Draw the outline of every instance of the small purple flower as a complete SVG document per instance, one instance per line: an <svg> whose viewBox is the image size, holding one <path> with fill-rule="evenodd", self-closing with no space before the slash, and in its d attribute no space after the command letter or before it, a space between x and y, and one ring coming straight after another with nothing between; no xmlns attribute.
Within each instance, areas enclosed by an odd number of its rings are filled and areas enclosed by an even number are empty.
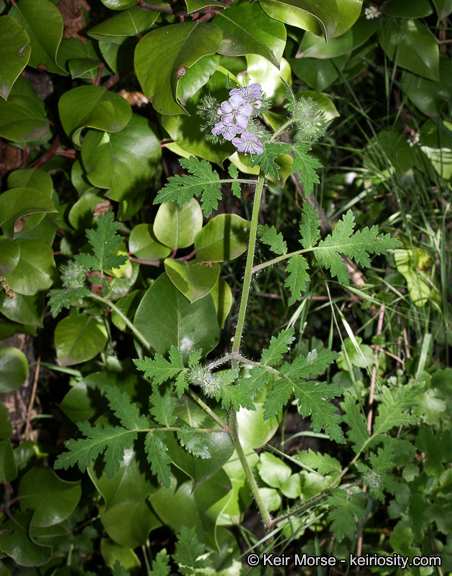
<svg viewBox="0 0 452 576"><path fill-rule="evenodd" d="M246 155L248 153L252 154L259 155L263 153L263 147L261 143L258 139L256 135L250 132L244 131L241 136L241 138L235 137L232 141L233 144L238 150Z"/></svg>
<svg viewBox="0 0 452 576"><path fill-rule="evenodd" d="M223 114L224 114L221 119L222 123L229 125L235 120L238 126L245 130L248 124L249 117L253 114L253 109L251 105L245 102L245 100L239 95L234 95L227 101L222 102L220 107Z"/></svg>
<svg viewBox="0 0 452 576"><path fill-rule="evenodd" d="M239 126L234 124L224 124L223 122L215 123L215 127L211 131L211 133L217 136L221 134L225 140L231 141L236 135L241 133L244 129Z"/></svg>
<svg viewBox="0 0 452 576"><path fill-rule="evenodd" d="M230 92L230 96L237 95L241 96L244 100L257 99L261 98L261 85L257 83L250 84L251 85L231 90Z"/></svg>

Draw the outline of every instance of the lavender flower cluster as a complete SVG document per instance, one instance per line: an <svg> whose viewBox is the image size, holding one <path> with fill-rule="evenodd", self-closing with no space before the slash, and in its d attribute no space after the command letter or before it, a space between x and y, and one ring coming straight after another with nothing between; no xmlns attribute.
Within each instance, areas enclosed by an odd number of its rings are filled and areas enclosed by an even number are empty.
<svg viewBox="0 0 452 576"><path fill-rule="evenodd" d="M232 142L239 152L248 153L258 155L263 154L263 147L256 134L250 131L252 127L251 121L255 113L262 107L261 94L261 86L257 83L247 86L234 89L229 92L230 98L222 103L217 111L217 115L221 117L221 121L217 123L211 131L213 135L217 136L221 135L225 139Z"/></svg>

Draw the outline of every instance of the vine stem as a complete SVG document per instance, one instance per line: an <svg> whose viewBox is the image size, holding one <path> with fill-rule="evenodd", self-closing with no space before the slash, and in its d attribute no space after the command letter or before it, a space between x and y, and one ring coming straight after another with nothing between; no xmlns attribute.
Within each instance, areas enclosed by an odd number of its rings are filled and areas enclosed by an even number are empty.
<svg viewBox="0 0 452 576"><path fill-rule="evenodd" d="M121 310L112 302L108 299L98 295L91 293L90 297L102 303L116 312L130 329L137 338L145 347L148 350L152 353L156 353L151 345L143 335L133 324Z"/></svg>
<svg viewBox="0 0 452 576"><path fill-rule="evenodd" d="M187 392L191 397L200 407L204 409L206 413L220 425L224 431L230 433L230 430L226 423L218 416L215 413L194 391L189 388L188 387Z"/></svg>
<svg viewBox="0 0 452 576"><path fill-rule="evenodd" d="M247 479L248 483L261 515L266 531L270 528L272 520L271 517L259 492L257 482L252 470L249 464L239 438L238 431L237 412L231 409L230 413L229 422L230 436Z"/></svg>
<svg viewBox="0 0 452 576"><path fill-rule="evenodd" d="M232 354L238 354L243 333L247 306L250 289L253 270L254 256L257 234L258 220L263 189L265 179L265 175L261 169L257 183L256 188L253 206L249 239L247 258L244 277L242 294L235 337L232 349Z"/></svg>
<svg viewBox="0 0 452 576"><path fill-rule="evenodd" d="M244 328L247 304L250 291L257 234L258 220L265 178L265 174L261 170L257 181L253 205L248 247L243 286L238 318L237 327L231 354L233 358L233 368L236 368L238 364L238 359L233 356L239 356L239 351ZM271 517L259 492L257 483L240 441L238 430L237 413L234 409L231 409L229 415L229 422L230 436L246 476L250 488L259 510L263 522L267 531L271 522Z"/></svg>

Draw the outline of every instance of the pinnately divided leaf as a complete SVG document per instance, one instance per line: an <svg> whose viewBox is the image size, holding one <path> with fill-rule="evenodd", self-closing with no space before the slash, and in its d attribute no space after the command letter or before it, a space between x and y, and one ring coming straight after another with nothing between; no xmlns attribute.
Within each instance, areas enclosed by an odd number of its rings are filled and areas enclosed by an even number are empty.
<svg viewBox="0 0 452 576"><path fill-rule="evenodd" d="M114 213L110 210L97 220L97 230L88 229L86 233L94 255L86 254L78 254L75 259L79 262L86 268L101 272L108 269L118 268L127 261L127 257L123 255L112 255L114 251L118 248L124 239L116 233L120 227L120 223L114 221Z"/></svg>
<svg viewBox="0 0 452 576"><path fill-rule="evenodd" d="M183 525L178 536L178 541L176 545L176 552L172 556L173 560L179 564L179 572L185 576L194 576L197 572L199 570L209 567L210 562L205 558L201 558L205 553L204 546L199 543L193 528L189 529L184 526Z"/></svg>
<svg viewBox="0 0 452 576"><path fill-rule="evenodd" d="M224 386L221 390L221 397L222 405L227 411L232 406L237 412L242 408L252 411L257 410L253 401L255 394L250 387L246 379L242 379L239 383L234 386Z"/></svg>
<svg viewBox="0 0 452 576"><path fill-rule="evenodd" d="M127 392L122 392L115 386L111 386L106 389L105 394L109 402L109 406L115 415L120 421L121 425L128 430L138 430L145 429L149 426L146 417L140 414L137 404L133 403Z"/></svg>
<svg viewBox="0 0 452 576"><path fill-rule="evenodd" d="M85 287L79 287L71 290L67 289L54 289L49 291L49 304L53 318L55 318L61 311L64 308L70 309L72 304L75 303L81 304L84 298L91 296L91 292Z"/></svg>
<svg viewBox="0 0 452 576"><path fill-rule="evenodd" d="M382 387L381 396L381 403L378 408L378 412L375 420L374 429L374 434L383 434L395 426L408 425L416 424L419 419L418 416L405 413L413 409L417 404L422 393L422 385L406 386L399 389L395 389L391 390L385 386Z"/></svg>
<svg viewBox="0 0 452 576"><path fill-rule="evenodd" d="M309 280L309 276L307 272L309 268L307 261L302 255L295 255L290 258L285 271L289 273L284 282L284 285L291 290L291 296L289 300L289 305L293 304L300 299L301 295L306 289L306 284Z"/></svg>
<svg viewBox="0 0 452 576"><path fill-rule="evenodd" d="M303 201L303 213L302 222L299 229L301 238L300 242L304 249L309 249L314 247L318 242L320 235L320 221L317 213L313 206L308 201Z"/></svg>
<svg viewBox="0 0 452 576"><path fill-rule="evenodd" d="M172 414L175 407L175 400L171 393L171 387L167 385L166 389L159 388L157 383L154 383L153 388L153 393L150 398L151 402L153 406L150 411L156 422L161 426L169 427L173 425L177 418Z"/></svg>
<svg viewBox="0 0 452 576"><path fill-rule="evenodd" d="M337 459L330 456L331 455L325 454L317 453L310 449L305 452L298 452L296 459L305 465L313 469L317 470L319 474L323 475L332 474L338 475L342 469L341 465Z"/></svg>
<svg viewBox="0 0 452 576"><path fill-rule="evenodd" d="M184 426L177 432L178 438L182 446L191 454L202 459L210 459L211 457L208 447L200 433L196 433L195 429Z"/></svg>
<svg viewBox="0 0 452 576"><path fill-rule="evenodd" d="M293 144L294 160L291 169L291 175L300 172L300 183L304 183L304 192L307 196L313 191L314 183L319 183L319 177L315 171L317 169L322 167L321 163L315 158L307 153L312 149L308 144L301 142L297 142Z"/></svg>
<svg viewBox="0 0 452 576"><path fill-rule="evenodd" d="M171 473L170 466L171 460L167 453L167 447L163 440L163 432L157 430L148 432L145 439L145 448L148 461L150 464L152 473L157 476L158 481L162 483L162 485L168 488L171 486Z"/></svg>
<svg viewBox="0 0 452 576"><path fill-rule="evenodd" d="M258 229L260 237L261 242L270 246L270 248L274 253L279 255L283 255L287 253L287 245L283 238L282 234L277 232L274 226L269 227L268 225L259 225Z"/></svg>
<svg viewBox="0 0 452 576"><path fill-rule="evenodd" d="M231 184L231 188L234 195L235 196L239 198L241 197L241 188L239 182L235 181L238 178L239 174L237 167L233 164L231 163L228 168L228 172L230 176L234 180Z"/></svg>
<svg viewBox="0 0 452 576"><path fill-rule="evenodd" d="M68 451L59 455L55 463L55 469L66 469L76 464L83 473L100 454L104 453L105 469L108 478L112 478L114 474L118 471L123 460L125 451L132 449L133 443L137 437L137 432L128 430L121 427L113 427L108 425L103 427L97 426L92 427L88 422L83 422L77 425L86 438L72 439L67 444Z"/></svg>
<svg viewBox="0 0 452 576"><path fill-rule="evenodd" d="M212 209L217 209L219 200L221 199L221 186L218 173L212 169L210 163L205 160L199 160L194 157L180 160L180 164L192 175L172 176L168 179L168 183L159 191L154 201L154 204L171 201L177 202L180 207L189 202L193 197L202 194L202 209L206 216L210 216Z"/></svg>
<svg viewBox="0 0 452 576"><path fill-rule="evenodd" d="M154 359L147 357L148 358L134 360L137 369L144 372L146 378L153 378L153 381L157 384L161 384L174 377L184 370L184 366L180 354L179 350L172 346L170 353L170 359L169 361L156 353Z"/></svg>
<svg viewBox="0 0 452 576"><path fill-rule="evenodd" d="M275 143L265 143L263 147L263 151L262 155L252 159L252 165L259 164L261 168L265 173L268 176L279 179L279 172L280 166L275 161L276 158L290 152L292 148L291 144Z"/></svg>
<svg viewBox="0 0 452 576"><path fill-rule="evenodd" d="M283 331L276 337L272 337L268 349L263 351L261 361L265 366L275 366L283 360L283 354L286 354L289 350L290 346L294 340L294 328L292 327Z"/></svg>
<svg viewBox="0 0 452 576"><path fill-rule="evenodd" d="M277 415L293 394L297 400L300 412L303 417L311 416L313 429L316 433L324 429L331 439L343 444L344 440L342 431L339 425L342 419L337 412L336 406L329 401L337 396L341 396L342 392L338 386L321 382L306 381L303 379L318 375L324 371L329 364L338 358L337 354L325 349L318 354L311 353L308 357L300 356L291 364L285 363L280 370L281 377L276 380L264 404L264 418L268 419Z"/></svg>
<svg viewBox="0 0 452 576"><path fill-rule="evenodd" d="M337 277L338 281L345 285L349 285L349 277L345 263L342 261L341 254L346 255L357 263L365 267L370 266L370 261L369 254L386 254L388 249L394 249L400 246L400 242L396 239L391 238L388 234L384 235L378 234L378 229L375 225L370 229L366 227L362 230L354 233L354 216L350 209L339 222L331 235L328 235L326 239L320 242L315 251L317 257L327 269L330 269L332 276Z"/></svg>
<svg viewBox="0 0 452 576"><path fill-rule="evenodd" d="M349 494L344 490L340 489L336 489L326 501L332 508L327 516L332 522L332 528L338 541L342 541L344 537L353 537L357 527L357 520L365 518L365 500L353 494Z"/></svg>
<svg viewBox="0 0 452 576"><path fill-rule="evenodd" d="M353 449L357 454L365 447L369 440L369 434L366 421L358 402L357 404L352 394L346 392L344 402L341 403L341 407L344 412L343 419L350 429L347 433L348 438L353 444Z"/></svg>
<svg viewBox="0 0 452 576"><path fill-rule="evenodd" d="M167 576L171 573L171 568L169 564L170 558L165 548L158 552L155 558L152 562L152 570L148 571L148 576Z"/></svg>

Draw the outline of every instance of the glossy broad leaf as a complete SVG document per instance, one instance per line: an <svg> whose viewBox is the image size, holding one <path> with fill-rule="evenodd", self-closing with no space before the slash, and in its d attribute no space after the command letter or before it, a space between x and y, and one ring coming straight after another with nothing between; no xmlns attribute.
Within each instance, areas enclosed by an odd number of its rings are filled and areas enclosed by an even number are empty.
<svg viewBox="0 0 452 576"><path fill-rule="evenodd" d="M402 83L405 93L415 106L425 114L432 117L439 116L442 112L447 104L452 100L452 64L448 58L440 58L439 67L441 81L432 81L409 73L405 73L402 78Z"/></svg>
<svg viewBox="0 0 452 576"><path fill-rule="evenodd" d="M107 341L107 332L103 324L99 322L96 318L83 315L68 317L60 321L55 330L55 345L58 358L63 365L67 366L87 361L94 357L103 350Z"/></svg>
<svg viewBox="0 0 452 576"><path fill-rule="evenodd" d="M217 283L209 293L213 300L217 313L217 321L220 328L224 327L228 315L231 309L233 298L231 289L228 283L220 276Z"/></svg>
<svg viewBox="0 0 452 576"><path fill-rule="evenodd" d="M57 54L60 43L62 39L64 26L62 15L55 5L50 0L22 0L12 6L9 15L16 20L25 30L30 38L31 52L29 61L29 65L35 68L43 68L52 73L65 74L65 71L57 64Z"/></svg>
<svg viewBox="0 0 452 576"><path fill-rule="evenodd" d="M30 326L42 327L43 317L45 302L44 293L42 292L32 296L24 296L20 294L15 294L15 298L11 298L4 291L0 293L0 308L3 315L7 317L11 321Z"/></svg>
<svg viewBox="0 0 452 576"><path fill-rule="evenodd" d="M207 7L221 7L225 6L216 0L184 0L187 7L187 12L188 14L192 13Z"/></svg>
<svg viewBox="0 0 452 576"><path fill-rule="evenodd" d="M187 262L183 262L168 258L165 261L165 271L168 277L176 288L192 303L207 295L213 288L218 280L220 270L220 266L216 263L212 265L193 261Z"/></svg>
<svg viewBox="0 0 452 576"><path fill-rule="evenodd" d="M159 260L168 256L171 252L171 248L159 242L156 237L153 231L153 226L150 224L139 224L133 228L129 237L129 251L141 260L152 261Z"/></svg>
<svg viewBox="0 0 452 576"><path fill-rule="evenodd" d="M219 340L219 330L216 320L216 313L212 298L208 295L192 304L174 287L166 275L161 275L148 290L138 308L134 321L134 325L145 337L158 354L166 355L172 346L178 347L185 359L191 353L196 350L202 349L205 355L216 346Z"/></svg>
<svg viewBox="0 0 452 576"><path fill-rule="evenodd" d="M199 203L194 198L180 208L175 202L167 202L161 205L155 218L153 231L159 242L171 248L185 248L192 245L197 234L201 231L203 218Z"/></svg>
<svg viewBox="0 0 452 576"><path fill-rule="evenodd" d="M354 25L360 15L362 8L363 0L336 0L338 5L339 13L339 21L335 31L332 37L337 37L342 35Z"/></svg>
<svg viewBox="0 0 452 576"><path fill-rule="evenodd" d="M11 347L0 348L0 394L5 394L15 390L22 386L26 379L28 374L28 361L24 353L17 348Z"/></svg>
<svg viewBox="0 0 452 576"><path fill-rule="evenodd" d="M326 43L322 38L308 32L304 35L298 52L304 57L323 59L335 58L347 54L360 46L369 39L372 35L379 27L378 21L361 18L357 22L353 27L344 34L337 38L333 38Z"/></svg>
<svg viewBox="0 0 452 576"><path fill-rule="evenodd" d="M21 478L19 489L19 498L21 511L32 509L36 511L33 517L33 526L44 527L51 526L60 523L72 514L79 502L81 495L81 482L70 482L60 479L53 470L47 467L39 467L29 471Z"/></svg>
<svg viewBox="0 0 452 576"><path fill-rule="evenodd" d="M66 133L73 140L76 145L81 146L81 131L85 128L92 128L108 132L120 132L129 122L132 115L131 107L126 100L117 94L110 92L99 86L80 86L64 93L60 99L58 105L61 122Z"/></svg>
<svg viewBox="0 0 452 576"><path fill-rule="evenodd" d="M101 466L97 465L88 469L90 477L96 488L105 500L105 507L101 513L101 520L109 535L114 541L123 546L134 548L145 543L150 531L162 524L149 507L146 501L147 497L159 489L154 477L147 472L148 464L140 458L136 451L133 449L125 454L118 471L110 480Z"/></svg>
<svg viewBox="0 0 452 576"><path fill-rule="evenodd" d="M394 18L423 18L432 14L433 10L428 0L387 0L379 9L379 11L386 16Z"/></svg>
<svg viewBox="0 0 452 576"><path fill-rule="evenodd" d="M184 108L188 105L189 101L209 80L216 71L218 67L220 59L220 55L216 54L214 55L207 55L200 58L197 62L187 69L185 75L181 76L177 86L176 97L177 101L181 103Z"/></svg>
<svg viewBox="0 0 452 576"><path fill-rule="evenodd" d="M120 570L125 571L126 574L133 573L139 570L141 566L140 560L131 547L122 546L108 538L102 538L100 542L100 551L106 566L113 570L113 574L119 576L119 571L118 567L120 564ZM53 576L60 576L58 573Z"/></svg>
<svg viewBox="0 0 452 576"><path fill-rule="evenodd" d="M160 12L155 11L145 10L140 7L136 6L135 7L122 11L111 18L103 21L99 24L89 29L88 35L97 40L106 40L109 38L142 35L150 29L158 17ZM157 1L155 5L160 5Z"/></svg>
<svg viewBox="0 0 452 576"><path fill-rule="evenodd" d="M178 485L175 477L170 488L163 488L149 498L153 507L163 522L176 532L180 530L182 526L194 530L199 539L207 538L207 542L213 547L217 547L216 536L216 527L221 513L226 507L232 496L231 485L228 476L222 470L205 482L195 488L191 480Z"/></svg>
<svg viewBox="0 0 452 576"><path fill-rule="evenodd" d="M201 88L187 103L186 109L190 115L166 116L162 117L162 126L174 141L166 147L185 158L194 156L208 160L222 166L224 160L230 156L235 150L234 146L229 142L213 144L206 141L205 134L200 127L200 120L197 114L197 105L201 97L210 94L220 102L228 98L228 93L226 89L226 79L227 71L220 68L210 77L206 85ZM202 78L211 71L210 61L204 57L198 63L202 68L199 72Z"/></svg>
<svg viewBox="0 0 452 576"><path fill-rule="evenodd" d="M83 193L79 200L74 203L70 209L68 216L68 220L71 225L76 231L84 234L87 229L94 227L94 212L97 205L104 202L104 198L100 195L100 191L93 187L84 193Z"/></svg>
<svg viewBox="0 0 452 576"><path fill-rule="evenodd" d="M339 22L339 12L336 0L324 0L320 3L313 0L260 0L261 5L268 15L275 19L311 32L318 35L323 34L327 40L334 34Z"/></svg>
<svg viewBox="0 0 452 576"><path fill-rule="evenodd" d="M96 419L106 412L108 407L108 403L104 392L110 387L121 387L121 390L126 391L130 397L134 398L138 397L143 399L147 399L149 392L149 384L135 374L126 373L124 370L121 372L113 372L109 371L95 372L83 377L83 380L71 388L65 396L59 406L72 422L76 423L88 420ZM137 402L138 406L142 407L141 402ZM145 402L144 409L149 408Z"/></svg>
<svg viewBox="0 0 452 576"><path fill-rule="evenodd" d="M59 65L70 72L73 78L81 77L93 80L97 79L98 69L100 62L99 56L96 45L90 38L86 39L86 43L76 38L68 38L61 41L57 56Z"/></svg>
<svg viewBox="0 0 452 576"><path fill-rule="evenodd" d="M134 113L125 128L113 134L91 130L86 133L82 145L82 160L88 179L96 188L108 188L107 196L112 200L120 201L134 196L146 187L154 174L161 156L161 148L159 139L147 119Z"/></svg>
<svg viewBox="0 0 452 576"><path fill-rule="evenodd" d="M49 122L46 117L44 104L36 95L33 89L27 80L22 75L17 79L11 91L7 102L0 98L0 137L19 143L25 142L30 143L43 143L50 139L51 135Z"/></svg>
<svg viewBox="0 0 452 576"><path fill-rule="evenodd" d="M283 58L280 64L280 69L276 68L273 64L263 57L256 55L247 55L247 71L250 83L256 82L260 84L267 97L272 99L274 107L282 105L285 99L285 87L281 79L291 84L291 71L288 62Z"/></svg>
<svg viewBox="0 0 452 576"><path fill-rule="evenodd" d="M17 478L18 472L17 465L14 456L13 448L9 439L5 440L0 440L0 482L5 483L9 483ZM7 419L8 415L6 409L3 410L7 413L1 416ZM10 422L6 420L8 423Z"/></svg>
<svg viewBox="0 0 452 576"><path fill-rule="evenodd" d="M434 36L422 23L417 20L404 20L389 20L379 33L379 41L381 46L388 57L394 64L430 80L439 80L439 51L437 42Z"/></svg>
<svg viewBox="0 0 452 576"><path fill-rule="evenodd" d="M15 233L15 226L19 219L23 219L24 216L57 212L50 194L34 188L13 188L0 195L0 224L6 236L12 239ZM42 218L32 220L29 224L25 219L19 231L30 229L37 225Z"/></svg>
<svg viewBox="0 0 452 576"><path fill-rule="evenodd" d="M436 9L438 16L439 20L447 16L452 13L452 0L433 0L433 3Z"/></svg>
<svg viewBox="0 0 452 576"><path fill-rule="evenodd" d="M6 280L11 289L15 292L25 295L30 296L35 294L41 290L47 290L51 286L56 275L56 270L52 248L46 244L33 240L17 240L20 250L20 259L14 270L6 276Z"/></svg>
<svg viewBox="0 0 452 576"><path fill-rule="evenodd" d="M250 223L238 216L233 214L220 214L212 219L196 236L195 241L196 256L199 261L208 262L220 262L235 259L247 250L248 243L248 239Z"/></svg>
<svg viewBox="0 0 452 576"><path fill-rule="evenodd" d="M139 41L135 53L135 68L138 79L146 96L153 99L153 105L156 111L166 115L182 114L186 110L176 102L176 93L178 81L185 71L203 56L216 53L221 41L221 32L216 24L188 22L180 24L168 26L150 32Z"/></svg>
<svg viewBox="0 0 452 576"><path fill-rule="evenodd" d="M5 276L14 270L18 263L20 258L20 248L18 243L9 241L6 237L0 235L0 275Z"/></svg>
<svg viewBox="0 0 452 576"><path fill-rule="evenodd" d="M289 64L294 74L301 80L318 92L321 92L330 86L339 76L338 69L342 71L349 58L349 53L342 56L329 60L321 60L313 58L289 58Z"/></svg>
<svg viewBox="0 0 452 576"><path fill-rule="evenodd" d="M27 512L18 512L12 517L4 521L0 526L0 551L11 557L19 566L30 567L42 566L48 563L52 556L52 547L38 544L30 535L30 527L34 513L32 510Z"/></svg>
<svg viewBox="0 0 452 576"><path fill-rule="evenodd" d="M189 454L180 444L176 439L174 435L168 435L165 439L168 449L168 453L173 463L193 480L196 486L206 481L219 471L222 467L230 458L234 450L232 442L229 436L222 432L213 432L208 434L202 434L202 441L210 454L210 458L202 458Z"/></svg>
<svg viewBox="0 0 452 576"><path fill-rule="evenodd" d="M17 78L28 63L31 51L30 40L26 32L19 23L9 16L2 16L0 19L0 36L2 40L0 47L0 60L2 63L2 68L0 72L0 96L7 100L12 87Z"/></svg>
<svg viewBox="0 0 452 576"><path fill-rule="evenodd" d="M223 38L217 52L224 55L235 56L250 54L257 54L264 57L278 67L284 51L286 36L285 26L267 15L262 9L258 3L234 3L217 14L213 21L222 30Z"/></svg>
<svg viewBox="0 0 452 576"><path fill-rule="evenodd" d="M130 8L136 5L138 0L101 0L104 5L108 8L112 10L125 10Z"/></svg>
<svg viewBox="0 0 452 576"><path fill-rule="evenodd" d="M237 415L238 428L240 441L245 451L251 449L259 449L269 442L276 432L280 422L280 417L275 417L265 420L264 417L263 403L255 403L256 410L247 410L242 408Z"/></svg>

